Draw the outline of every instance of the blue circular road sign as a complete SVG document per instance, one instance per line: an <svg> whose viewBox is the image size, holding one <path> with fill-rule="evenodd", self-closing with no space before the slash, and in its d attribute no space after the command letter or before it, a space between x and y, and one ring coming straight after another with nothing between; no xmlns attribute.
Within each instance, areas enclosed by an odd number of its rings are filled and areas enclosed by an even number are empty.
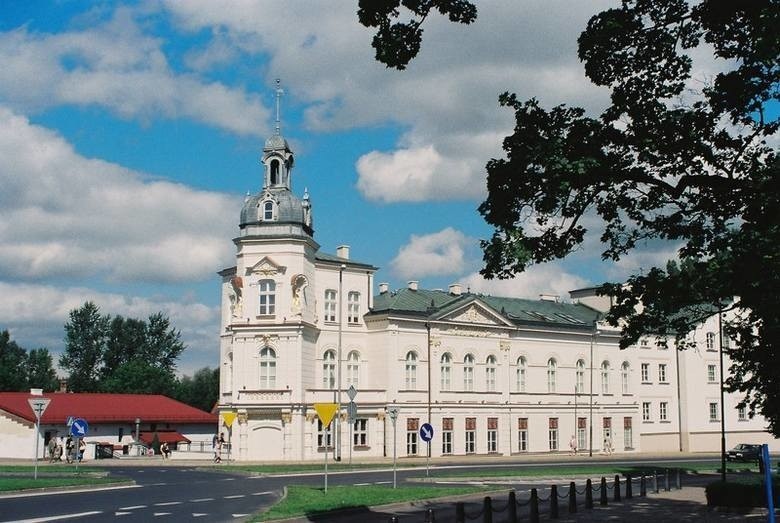
<svg viewBox="0 0 780 523"><path fill-rule="evenodd" d="M426 442L430 442L433 438L434 432L432 425L428 423L424 423L420 428L419 432L422 440Z"/></svg>
<svg viewBox="0 0 780 523"><path fill-rule="evenodd" d="M73 422L70 428L70 434L75 437L82 438L87 435L89 426L86 420L80 418L76 418Z"/></svg>

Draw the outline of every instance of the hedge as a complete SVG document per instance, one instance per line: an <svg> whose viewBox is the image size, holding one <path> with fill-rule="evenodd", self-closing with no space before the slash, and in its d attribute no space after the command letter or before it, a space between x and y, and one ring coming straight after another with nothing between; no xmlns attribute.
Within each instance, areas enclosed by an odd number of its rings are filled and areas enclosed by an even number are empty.
<svg viewBox="0 0 780 523"><path fill-rule="evenodd" d="M706 497L708 506L745 507L762 507L766 506L766 500L765 489L762 479L757 477L736 481L716 481L708 484L705 489ZM774 496L774 502L775 506L780 506L780 478L773 478Z"/></svg>

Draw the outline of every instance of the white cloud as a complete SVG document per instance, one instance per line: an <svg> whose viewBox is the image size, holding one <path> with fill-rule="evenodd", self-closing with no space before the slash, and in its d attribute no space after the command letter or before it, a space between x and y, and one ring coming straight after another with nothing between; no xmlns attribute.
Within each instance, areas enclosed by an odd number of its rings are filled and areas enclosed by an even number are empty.
<svg viewBox="0 0 780 523"><path fill-rule="evenodd" d="M51 131L30 123L28 119L0 106L0 207L0 277L30 279L64 276L95 276L118 280L149 281L184 281L201 279L230 262L232 247L228 240L234 232L237 221L238 202L222 194L194 190L182 185L161 181L147 181L141 174L104 161L81 157L62 137Z"/></svg>
<svg viewBox="0 0 780 523"><path fill-rule="evenodd" d="M55 364L64 346L64 325L68 320L68 313L72 310L81 307L85 301L92 301L100 308L101 313L143 319L154 313L162 312L170 318L172 326L182 332L182 341L188 346L181 358L180 372L190 374L195 370L204 366L215 367L218 356L219 308L179 299L154 299L136 296L129 297L82 287L60 288L45 285L13 284L0 281L0 317L5 324L0 326L0 330L8 329L13 340L26 349L46 347L54 354Z"/></svg>
<svg viewBox="0 0 780 523"><path fill-rule="evenodd" d="M391 269L398 276L404 278L419 278L429 275L439 275L456 274L462 272L467 264L467 248L476 241L469 238L461 232L451 228L447 228L439 232L423 236L412 235L408 244L401 247L398 254L391 262Z"/></svg>
<svg viewBox="0 0 780 523"><path fill-rule="evenodd" d="M4 64L0 76L0 98L19 111L39 110L60 105L97 106L103 107L122 117L146 120L161 118L187 118L243 135L266 135L270 112L262 103L243 89L201 79L195 75L173 72L163 50L164 40L142 34L130 9L119 8L110 21L85 30L50 34L32 33L25 27L0 34L0 62Z"/></svg>
<svg viewBox="0 0 780 523"><path fill-rule="evenodd" d="M500 296L538 299L540 295L556 295L568 300L569 291L588 286L589 282L582 277L566 272L558 263L548 263L546 264L533 266L526 271L509 280L487 280L477 273L469 274L461 279L461 283L473 292Z"/></svg>

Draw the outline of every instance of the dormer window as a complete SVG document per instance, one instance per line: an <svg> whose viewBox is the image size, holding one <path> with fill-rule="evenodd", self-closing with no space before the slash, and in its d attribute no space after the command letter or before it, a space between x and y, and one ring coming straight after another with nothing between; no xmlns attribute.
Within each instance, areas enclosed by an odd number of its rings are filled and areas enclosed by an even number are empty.
<svg viewBox="0 0 780 523"><path fill-rule="evenodd" d="M272 201L266 201L263 205L263 221L272 221L274 218L274 205Z"/></svg>

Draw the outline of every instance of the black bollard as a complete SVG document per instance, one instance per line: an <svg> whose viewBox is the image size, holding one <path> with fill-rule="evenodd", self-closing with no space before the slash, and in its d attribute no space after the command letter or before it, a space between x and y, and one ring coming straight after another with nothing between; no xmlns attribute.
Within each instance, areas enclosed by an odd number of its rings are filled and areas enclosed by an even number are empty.
<svg viewBox="0 0 780 523"><path fill-rule="evenodd" d="M492 523L493 520L492 515L492 502L491 497L487 496L484 498L483 513L483 523Z"/></svg>
<svg viewBox="0 0 780 523"><path fill-rule="evenodd" d="M630 500L633 496L632 487L632 478L630 474L628 474L626 480L626 485L625 498Z"/></svg>
<svg viewBox="0 0 780 523"><path fill-rule="evenodd" d="M539 523L539 513L538 496L537 489L533 488L531 490L531 494L529 510L530 511L529 518L530 523Z"/></svg>
<svg viewBox="0 0 780 523"><path fill-rule="evenodd" d="M557 485L552 485L550 491L550 519L557 519L559 516L558 504L558 500Z"/></svg>
<svg viewBox="0 0 780 523"><path fill-rule="evenodd" d="M654 470L653 481L653 489L656 494L660 493L659 492L658 477L657 471Z"/></svg>
<svg viewBox="0 0 780 523"><path fill-rule="evenodd" d="M664 490L666 491L670 491L669 471L669 469L665 469L664 484Z"/></svg>
<svg viewBox="0 0 780 523"><path fill-rule="evenodd" d="M464 503L462 502L456 502L456 514L455 519L456 523L465 523L466 519L465 518L465 510Z"/></svg>
<svg viewBox="0 0 780 523"><path fill-rule="evenodd" d="M399 521L397 516L394 515L390 517L390 523L398 523L398 521Z"/></svg>
<svg viewBox="0 0 780 523"><path fill-rule="evenodd" d="M682 487L681 484L681 473L680 469L676 469L676 487L679 491Z"/></svg>
<svg viewBox="0 0 780 523"><path fill-rule="evenodd" d="M607 485L606 478L602 476L601 480L600 493L600 505L605 507L608 503L607 494Z"/></svg>
<svg viewBox="0 0 780 523"><path fill-rule="evenodd" d="M509 492L508 503L508 518L510 522L515 523L517 520L517 514L516 495L514 490Z"/></svg>
<svg viewBox="0 0 780 523"><path fill-rule="evenodd" d="M425 523L435 523L435 516L434 511L432 508L428 508L426 512L426 516Z"/></svg>
<svg viewBox="0 0 780 523"><path fill-rule="evenodd" d="M614 501L618 502L621 501L620 480L620 476L616 474L615 476L614 485Z"/></svg>
<svg viewBox="0 0 780 523"><path fill-rule="evenodd" d="M576 486L574 482L570 482L569 494L569 498L568 513L576 513L577 511L576 490Z"/></svg>
<svg viewBox="0 0 780 523"><path fill-rule="evenodd" d="M646 481L645 474L643 473L641 474L640 487L640 497L646 497L647 492L646 491Z"/></svg>
<svg viewBox="0 0 780 523"><path fill-rule="evenodd" d="M586 509L593 509L593 500L592 481L589 477L586 482L586 494L585 492L586 498L585 505Z"/></svg>

